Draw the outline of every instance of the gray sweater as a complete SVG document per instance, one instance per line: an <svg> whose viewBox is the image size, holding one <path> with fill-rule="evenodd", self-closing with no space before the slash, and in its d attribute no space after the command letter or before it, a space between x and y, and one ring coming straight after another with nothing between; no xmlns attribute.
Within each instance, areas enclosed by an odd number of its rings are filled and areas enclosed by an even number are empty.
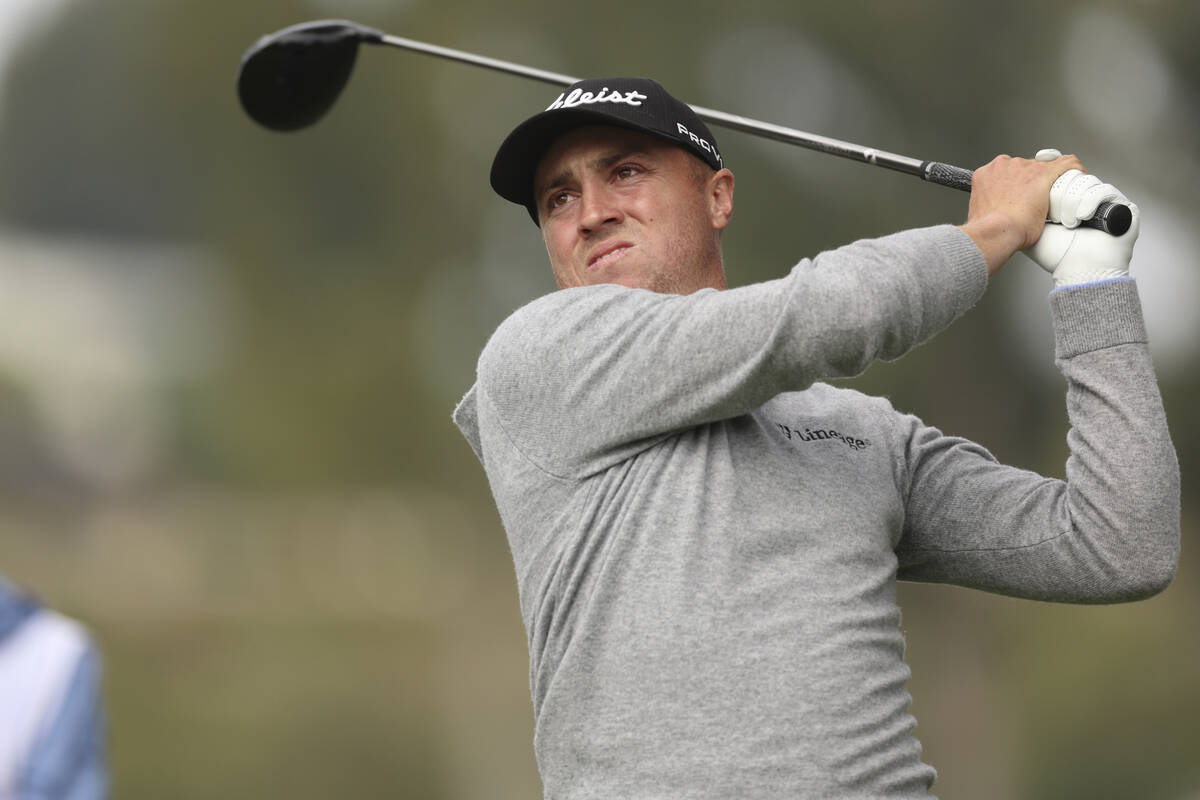
<svg viewBox="0 0 1200 800"><path fill-rule="evenodd" d="M895 359L944 328L979 299L987 283L984 260L969 238L955 227L942 226L856 243L802 262L781 280L679 297L608 285L558 291L518 310L498 328L479 359L477 381L455 412L455 420L483 463L511 546L529 644L536 754L547 798L821 798L927 798L936 773L922 761L911 714L895 580L940 581L1041 600L1107 603L1147 597L1169 584L1178 559L1179 471L1150 360L1135 283L1128 279L1057 291L1051 297L1058 363L1068 382L1069 446L1066 483L1000 464L981 446L942 433L880 399L817 381L860 373L875 359Z"/></svg>

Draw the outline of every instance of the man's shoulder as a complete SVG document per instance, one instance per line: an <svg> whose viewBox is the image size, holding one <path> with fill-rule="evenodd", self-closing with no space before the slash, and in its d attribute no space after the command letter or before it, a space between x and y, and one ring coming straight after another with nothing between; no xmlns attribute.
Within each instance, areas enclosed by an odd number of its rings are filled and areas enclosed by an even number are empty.
<svg viewBox="0 0 1200 800"><path fill-rule="evenodd" d="M661 302L669 296L613 284L600 284L558 290L538 298L515 310L496 328L485 347L480 362L481 367L489 360L512 361L555 350L565 343L602 341L608 334L621 329L639 316L647 307Z"/></svg>
<svg viewBox="0 0 1200 800"><path fill-rule="evenodd" d="M587 318L586 314L599 312L610 308L638 302L654 302L655 294L645 290L634 289L614 284L593 285L560 289L537 298L518 308L503 321L497 329L497 333L511 329L522 330L531 327L570 324ZM575 317L565 317L566 312L572 312Z"/></svg>

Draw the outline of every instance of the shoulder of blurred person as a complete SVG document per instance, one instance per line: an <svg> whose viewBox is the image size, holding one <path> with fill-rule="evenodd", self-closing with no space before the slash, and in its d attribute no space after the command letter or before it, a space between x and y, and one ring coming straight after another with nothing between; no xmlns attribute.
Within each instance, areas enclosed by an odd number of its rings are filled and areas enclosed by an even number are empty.
<svg viewBox="0 0 1200 800"><path fill-rule="evenodd" d="M84 625L44 606L0 577L0 718L5 722L0 728L0 797L47 797L86 800L108 797L100 654Z"/></svg>

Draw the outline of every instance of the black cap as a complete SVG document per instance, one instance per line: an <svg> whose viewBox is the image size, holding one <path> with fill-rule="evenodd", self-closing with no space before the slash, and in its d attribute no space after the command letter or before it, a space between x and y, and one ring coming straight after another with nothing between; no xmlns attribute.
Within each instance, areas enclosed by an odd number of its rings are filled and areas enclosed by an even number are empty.
<svg viewBox="0 0 1200 800"><path fill-rule="evenodd" d="M527 119L513 130L501 145L493 161L490 178L493 189L504 199L526 206L536 225L538 221L537 207L533 194L533 176L542 157L555 139L572 129L587 125L613 125L657 135L676 143L702 160L715 171L724 166L715 139L706 125L689 106L672 96L657 82L644 78L605 78L582 80L570 86L545 110Z"/></svg>

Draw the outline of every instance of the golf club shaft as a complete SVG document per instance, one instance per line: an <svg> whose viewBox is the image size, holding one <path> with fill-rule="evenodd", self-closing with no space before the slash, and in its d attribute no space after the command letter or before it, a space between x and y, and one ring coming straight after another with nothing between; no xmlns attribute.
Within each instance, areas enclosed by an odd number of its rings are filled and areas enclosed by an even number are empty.
<svg viewBox="0 0 1200 800"><path fill-rule="evenodd" d="M691 105L696 114L707 122L824 152L882 166L922 177L922 160L862 147L858 145L712 109ZM579 82L579 78L541 70L484 56L400 37L384 34L379 41L380 43L521 76L563 87Z"/></svg>
<svg viewBox="0 0 1200 800"><path fill-rule="evenodd" d="M555 85L568 86L581 79L462 51L387 34L383 34L378 43L432 55L449 60L475 65L532 79Z"/></svg>
<svg viewBox="0 0 1200 800"><path fill-rule="evenodd" d="M824 153L858 161L916 176L926 181L969 192L973 174L971 170L935 161L925 161L795 129L699 106L690 105L694 112L704 120L728 128L757 135ZM367 41L422 53L520 76L563 87L579 82L578 78L388 34L381 34L378 39L371 37ZM1116 235L1122 235L1128 227L1129 213L1125 207L1110 203L1102 203L1092 219L1081 222L1085 226L1097 228ZM1114 222L1110 230L1109 215L1115 211Z"/></svg>

